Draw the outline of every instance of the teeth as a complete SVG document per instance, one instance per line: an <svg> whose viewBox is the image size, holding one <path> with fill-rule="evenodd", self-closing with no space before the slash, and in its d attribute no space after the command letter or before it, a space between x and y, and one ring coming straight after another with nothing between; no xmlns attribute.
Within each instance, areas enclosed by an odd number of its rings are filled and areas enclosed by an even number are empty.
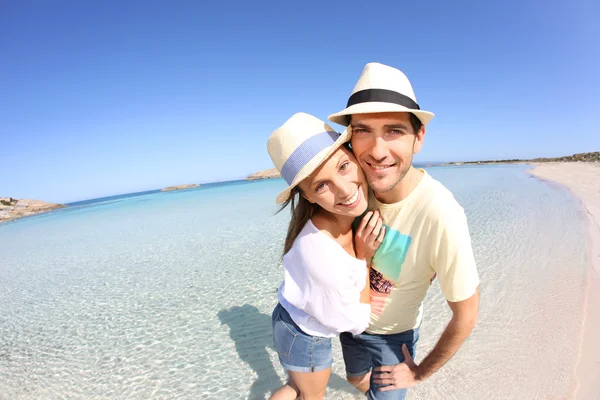
<svg viewBox="0 0 600 400"><path fill-rule="evenodd" d="M358 187L354 195L347 201L342 203L342 204L347 206L352 204L356 202L358 200L359 194Z"/></svg>
<svg viewBox="0 0 600 400"><path fill-rule="evenodd" d="M371 165L372 168L376 170L382 170L390 167L390 165Z"/></svg>

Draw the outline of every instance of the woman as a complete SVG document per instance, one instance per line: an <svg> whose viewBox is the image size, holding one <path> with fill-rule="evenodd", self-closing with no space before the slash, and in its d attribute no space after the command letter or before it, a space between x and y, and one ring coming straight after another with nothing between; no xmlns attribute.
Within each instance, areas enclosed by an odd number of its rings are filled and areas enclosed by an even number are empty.
<svg viewBox="0 0 600 400"><path fill-rule="evenodd" d="M271 135L268 142L268 151L274 164L289 185L277 198L277 204L283 203L282 209L291 204L292 215L284 247L284 280L278 291L278 303L272 315L274 342L281 364L288 372L288 382L273 394L272 400L301 398L305 400L323 399L332 366L332 338L343 332L362 333L368 325L370 313L368 276L370 260L384 237L381 219L377 212L367 214L353 235L352 222L367 210L367 185L364 175L352 153L345 145L350 139L349 130L339 135L323 122L309 114L297 113Z"/></svg>

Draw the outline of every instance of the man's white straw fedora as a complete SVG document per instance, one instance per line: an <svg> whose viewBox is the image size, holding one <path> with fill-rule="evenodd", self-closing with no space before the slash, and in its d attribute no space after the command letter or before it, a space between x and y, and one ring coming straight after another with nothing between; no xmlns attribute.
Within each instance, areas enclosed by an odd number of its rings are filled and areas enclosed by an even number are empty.
<svg viewBox="0 0 600 400"><path fill-rule="evenodd" d="M368 63L364 68L344 110L330 115L329 120L344 126L350 125L348 115L368 113L399 112L411 112L425 125L435 116L432 112L421 110L417 102L411 83L403 72L395 68L378 63Z"/></svg>
<svg viewBox="0 0 600 400"><path fill-rule="evenodd" d="M288 199L293 188L312 173L338 149L341 145L350 140L350 133L347 129L341 135L324 122L314 116L304 113L296 113L291 117L280 127L272 133L268 140L267 149L273 163L289 186L278 195L276 199L277 204L281 204Z"/></svg>

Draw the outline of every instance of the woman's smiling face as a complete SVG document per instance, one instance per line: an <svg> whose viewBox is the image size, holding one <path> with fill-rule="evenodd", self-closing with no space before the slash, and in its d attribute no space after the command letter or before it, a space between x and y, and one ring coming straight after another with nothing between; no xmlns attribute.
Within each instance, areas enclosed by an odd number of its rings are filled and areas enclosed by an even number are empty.
<svg viewBox="0 0 600 400"><path fill-rule="evenodd" d="M361 215L367 207L367 184L364 174L352 152L343 145L337 150L308 177L298 184L303 195L307 200L320 206L325 210L333 214L356 217Z"/></svg>

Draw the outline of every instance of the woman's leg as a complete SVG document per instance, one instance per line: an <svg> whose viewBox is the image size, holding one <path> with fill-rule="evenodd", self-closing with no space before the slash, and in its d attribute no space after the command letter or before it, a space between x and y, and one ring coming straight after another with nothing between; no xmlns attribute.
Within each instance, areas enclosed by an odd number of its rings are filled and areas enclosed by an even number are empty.
<svg viewBox="0 0 600 400"><path fill-rule="evenodd" d="M302 400L321 400L324 396L331 371L332 359L332 350L331 339L312 336L305 333L298 327L284 308L279 303L273 314L273 333L274 345L282 365L288 372L289 377L288 383L279 389L272 395L271 400L281 400L294 399L299 395ZM298 369L308 371L315 367L326 368L317 372L296 372L291 370Z"/></svg>
<svg viewBox="0 0 600 400"><path fill-rule="evenodd" d="M270 400L295 400L301 395L299 390L291 379L292 378L288 378L288 382L283 386L273 393L269 399Z"/></svg>
<svg viewBox="0 0 600 400"><path fill-rule="evenodd" d="M321 400L325 396L327 385L331 372L331 367L318 372L299 372L289 371L290 381L297 387L300 392L300 400Z"/></svg>

